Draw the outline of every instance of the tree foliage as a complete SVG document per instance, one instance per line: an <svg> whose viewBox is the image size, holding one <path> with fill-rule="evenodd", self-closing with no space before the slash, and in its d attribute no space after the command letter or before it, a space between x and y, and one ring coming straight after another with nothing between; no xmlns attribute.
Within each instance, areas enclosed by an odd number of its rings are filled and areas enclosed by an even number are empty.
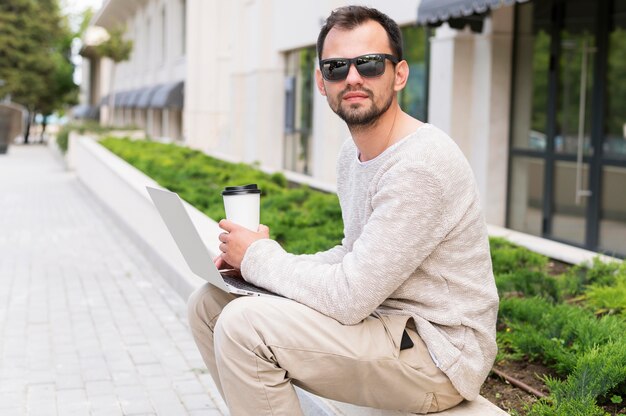
<svg viewBox="0 0 626 416"><path fill-rule="evenodd" d="M71 45L74 35L70 30L67 18L61 15L58 0L1 0L0 5L0 78L4 81L0 87L0 98L10 94L12 100L25 106L32 113L40 113L45 116L67 105L71 105L77 102L78 88L73 81L73 66L70 59Z"/></svg>
<svg viewBox="0 0 626 416"><path fill-rule="evenodd" d="M109 39L108 39L95 47L96 53L100 56L109 58L116 63L128 60L132 51L133 45L132 40L125 40L124 35L125 31L123 27L120 27L109 30Z"/></svg>

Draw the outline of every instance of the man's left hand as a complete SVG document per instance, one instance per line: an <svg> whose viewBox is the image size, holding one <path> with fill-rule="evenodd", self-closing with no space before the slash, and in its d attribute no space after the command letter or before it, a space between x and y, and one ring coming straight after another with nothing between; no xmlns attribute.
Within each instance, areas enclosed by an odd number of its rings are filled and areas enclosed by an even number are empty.
<svg viewBox="0 0 626 416"><path fill-rule="evenodd" d="M222 252L221 259L236 269L240 270L242 261L247 250L251 244L258 240L269 238L269 227L260 224L257 232L250 231L246 228L224 219L219 222L219 227L227 232L219 234L220 245L219 248Z"/></svg>

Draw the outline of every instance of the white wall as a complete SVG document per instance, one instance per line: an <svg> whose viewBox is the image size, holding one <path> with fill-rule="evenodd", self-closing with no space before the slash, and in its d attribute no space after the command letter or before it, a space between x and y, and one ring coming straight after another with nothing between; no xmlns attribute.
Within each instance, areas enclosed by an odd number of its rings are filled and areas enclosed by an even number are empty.
<svg viewBox="0 0 626 416"><path fill-rule="evenodd" d="M133 49L129 60L120 63L116 66L115 77L113 88L117 91L129 90L147 86L184 80L187 74L186 69L186 58L182 50L182 4L180 0L147 0L140 4L132 15L120 15L117 19L120 25L126 28L125 38L133 41ZM162 11L165 7L165 50L163 50L163 26ZM112 9L105 12L114 14L118 11L119 4L111 4ZM103 96L110 92L108 80L102 91Z"/></svg>
<svg viewBox="0 0 626 416"><path fill-rule="evenodd" d="M456 141L470 162L475 174L487 220L491 224L504 226L506 213L506 191L508 168L508 150L510 115L514 7L503 7L493 11L490 18L486 18L483 34L472 34L469 29L458 31L451 29L445 24L437 30L431 42L429 121L445 131Z"/></svg>
<svg viewBox="0 0 626 416"><path fill-rule="evenodd" d="M188 129L188 145L228 159L249 162L257 161L270 169L281 170L283 161L284 89L285 53L292 50L315 45L320 28L330 11L343 5L359 3L378 8L402 24L410 24L415 21L419 0L404 0L389 2L380 0L364 2L322 0L318 2L297 2L290 0L239 0L227 3L214 0L188 0L188 52L187 93L185 99L185 118ZM330 183L335 183L335 162L339 148L349 133L343 122L329 109L324 97L316 94L313 113L312 160L312 177Z"/></svg>

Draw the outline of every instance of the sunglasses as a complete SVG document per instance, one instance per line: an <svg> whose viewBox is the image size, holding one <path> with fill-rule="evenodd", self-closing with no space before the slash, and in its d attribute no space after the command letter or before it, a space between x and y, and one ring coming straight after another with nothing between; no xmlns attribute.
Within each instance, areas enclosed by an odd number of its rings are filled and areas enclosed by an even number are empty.
<svg viewBox="0 0 626 416"><path fill-rule="evenodd" d="M341 81L347 78L351 64L353 64L361 76L366 77L377 77L382 75L385 71L385 58L396 64L400 61L397 58L388 54L377 53L375 54L368 54L352 58L333 58L320 60L320 67L323 78L328 81Z"/></svg>

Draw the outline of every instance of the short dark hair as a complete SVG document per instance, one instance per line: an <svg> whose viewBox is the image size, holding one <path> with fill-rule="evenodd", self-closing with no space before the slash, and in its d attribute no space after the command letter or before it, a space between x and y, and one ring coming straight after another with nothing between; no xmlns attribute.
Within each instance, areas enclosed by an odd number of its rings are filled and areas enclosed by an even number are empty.
<svg viewBox="0 0 626 416"><path fill-rule="evenodd" d="M334 10L326 20L320 31L317 42L317 48L318 58L321 59L325 40L328 33L334 27L347 30L353 29L369 20L377 21L386 30L392 52L399 60L403 60L402 41L401 30L395 21L385 14L376 9L363 6L345 6Z"/></svg>

